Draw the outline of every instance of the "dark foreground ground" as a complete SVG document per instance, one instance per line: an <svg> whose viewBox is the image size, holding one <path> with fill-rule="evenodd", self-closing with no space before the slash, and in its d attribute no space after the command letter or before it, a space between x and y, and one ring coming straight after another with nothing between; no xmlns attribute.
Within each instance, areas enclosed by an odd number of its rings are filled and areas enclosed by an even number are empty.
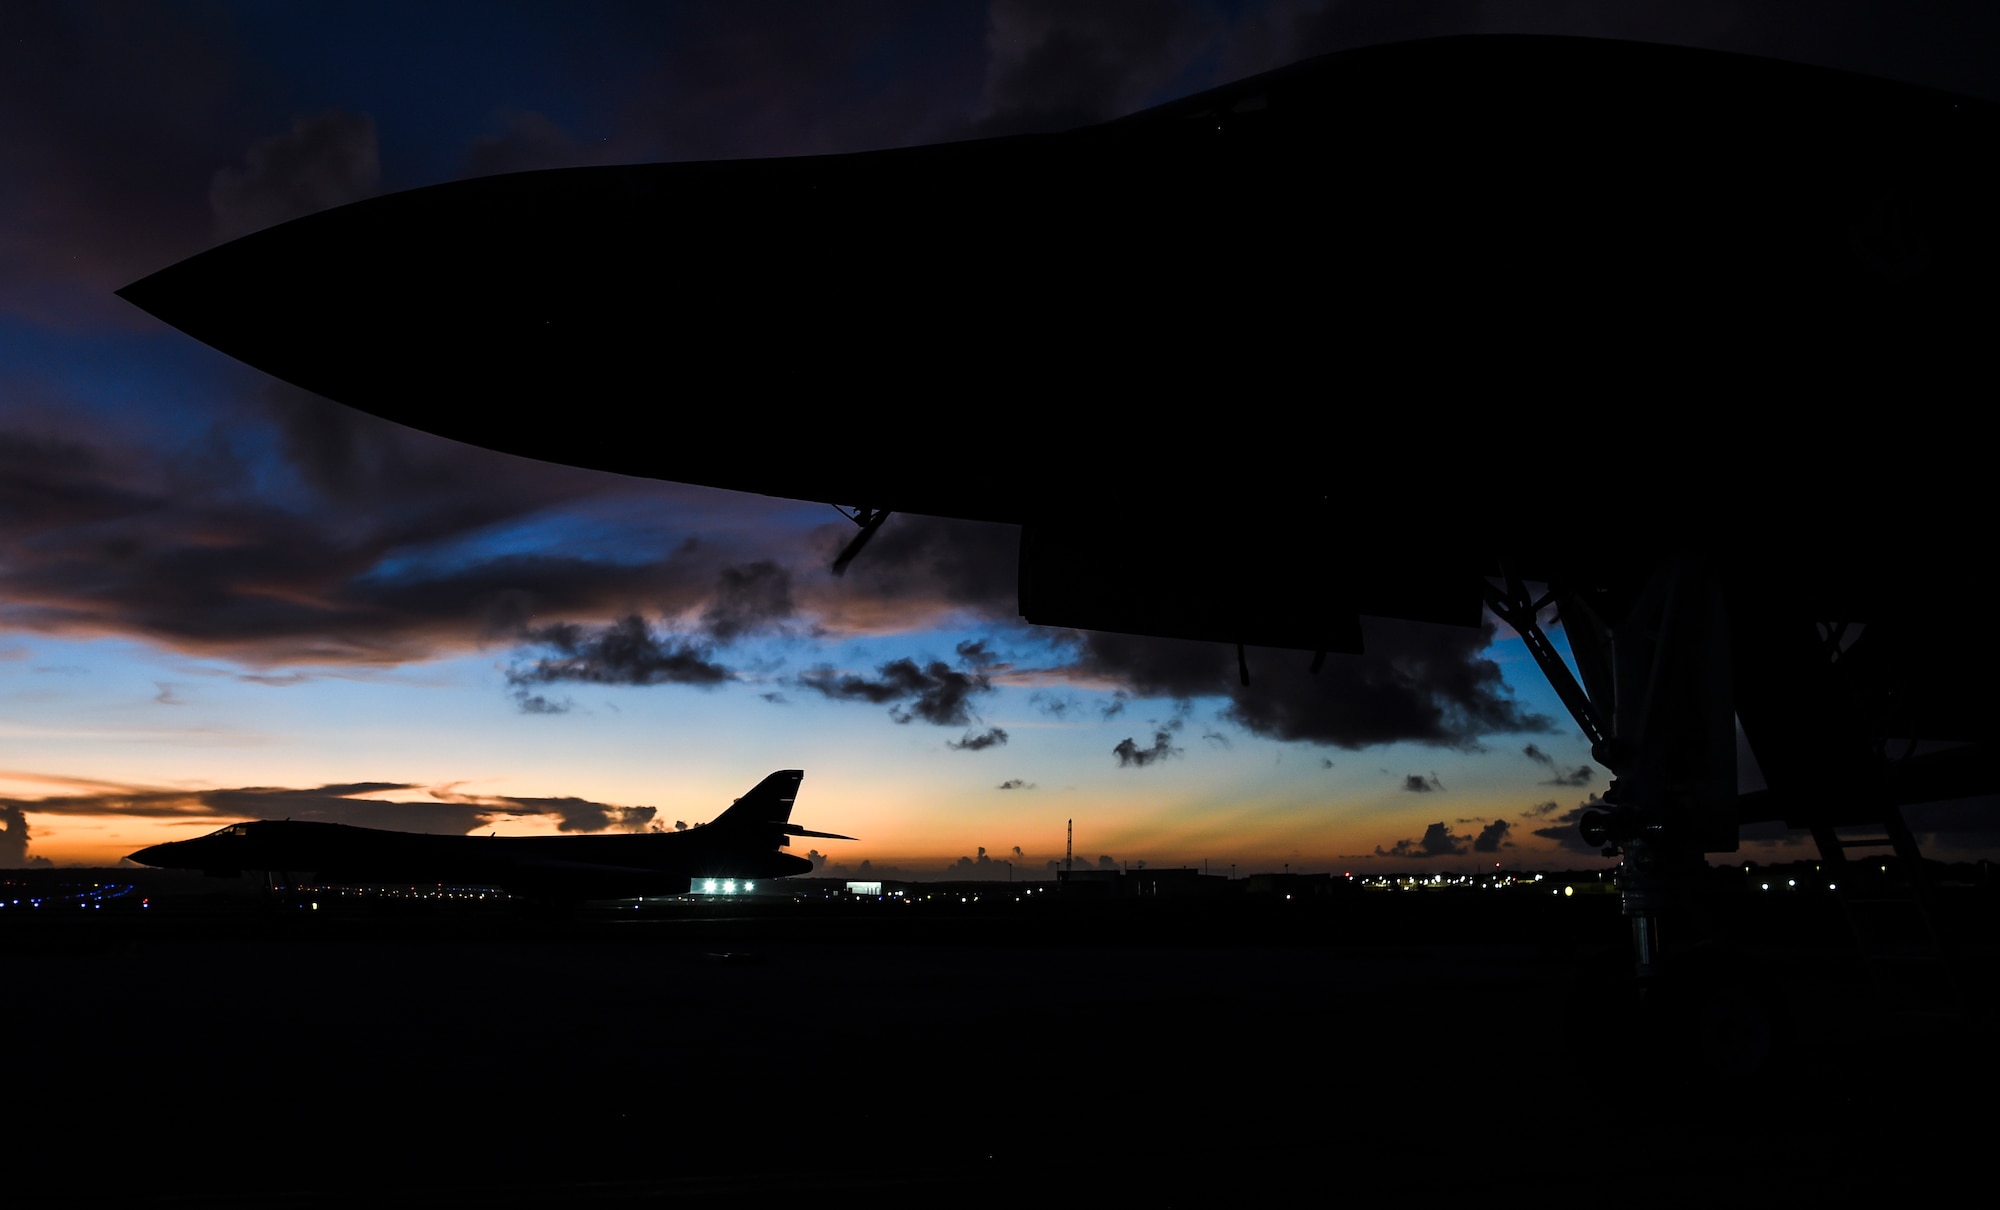
<svg viewBox="0 0 2000 1210"><path fill-rule="evenodd" d="M7 1150L0 1200L78 1204L562 1203L667 1200L1024 1203L1083 1196L1116 1204L1211 1205L1260 1198L1420 1197L1426 1205L1502 1195L1647 1205L1907 1196L1989 1178L1995 1067L1991 1014L1912 1020L1883 1013L1828 900L1730 907L1685 1004L1650 1018L1622 984L1623 932L1615 900L1410 895L1311 904L861 905L769 903L550 916L490 905L272 906L250 899L0 920ZM1982 918L1957 922L1975 993L1989 1004L1994 958Z"/></svg>

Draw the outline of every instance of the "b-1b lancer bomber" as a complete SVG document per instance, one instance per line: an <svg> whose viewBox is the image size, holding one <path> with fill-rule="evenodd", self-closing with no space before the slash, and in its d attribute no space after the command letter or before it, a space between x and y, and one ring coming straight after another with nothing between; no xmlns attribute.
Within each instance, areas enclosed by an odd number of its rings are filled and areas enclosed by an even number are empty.
<svg viewBox="0 0 2000 1210"><path fill-rule="evenodd" d="M266 820L232 824L203 837L151 846L129 857L145 865L231 875L253 870L284 871L323 883L488 885L523 895L575 899L673 895L688 892L694 879L773 879L810 871L809 860L781 851L792 837L854 839L792 825L790 818L803 770L781 770L770 774L711 822L684 831L563 837L535 836L452 836L405 833L316 821Z"/></svg>

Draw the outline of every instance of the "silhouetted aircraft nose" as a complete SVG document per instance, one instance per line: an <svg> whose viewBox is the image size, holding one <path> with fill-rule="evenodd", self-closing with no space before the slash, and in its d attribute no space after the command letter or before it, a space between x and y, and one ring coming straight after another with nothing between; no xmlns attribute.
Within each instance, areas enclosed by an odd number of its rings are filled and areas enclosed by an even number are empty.
<svg viewBox="0 0 2000 1210"><path fill-rule="evenodd" d="M174 844L169 842L144 848L128 855L126 860L145 865L157 867L164 867L172 864L172 851Z"/></svg>

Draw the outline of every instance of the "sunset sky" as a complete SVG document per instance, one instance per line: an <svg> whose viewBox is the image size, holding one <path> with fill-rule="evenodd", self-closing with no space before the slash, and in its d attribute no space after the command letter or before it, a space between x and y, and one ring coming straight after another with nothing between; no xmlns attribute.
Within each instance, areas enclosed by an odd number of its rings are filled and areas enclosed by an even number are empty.
<svg viewBox="0 0 2000 1210"><path fill-rule="evenodd" d="M19 3L0 10L0 864L111 864L136 848L252 817L315 818L428 831L568 832L702 822L775 768L806 770L796 821L861 839L823 843L830 872L1043 876L1074 818L1078 861L1361 871L1605 864L1569 826L1606 777L1517 639L1506 632L1371 622L1366 656L1333 656L1315 678L1305 653L1251 650L1252 689L1236 684L1233 651L1030 627L1016 616L1013 528L896 515L842 580L827 567L853 529L828 506L579 471L473 449L366 417L271 379L150 318L111 292L221 241L348 201L474 175L574 165L831 153L1072 126L1125 113L1329 50L1429 34L1498 31L1625 36L1776 55L2000 98L2000 18L1964 17L1950 29L1849 6L1794 19L1786 5L1644 4L1615 19L1552 3L1068 2L615 4ZM1911 816L1939 857L1984 851L1961 810ZM615 423L618 401L570 400L561 420ZM1746 856L1807 855L1798 838L1761 836ZM993 456L1037 438L995 426Z"/></svg>

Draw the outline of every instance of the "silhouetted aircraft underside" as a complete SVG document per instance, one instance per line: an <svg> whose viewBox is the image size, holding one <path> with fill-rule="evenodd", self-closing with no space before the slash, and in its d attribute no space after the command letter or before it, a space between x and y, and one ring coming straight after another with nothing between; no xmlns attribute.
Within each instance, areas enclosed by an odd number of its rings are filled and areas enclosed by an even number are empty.
<svg viewBox="0 0 2000 1210"><path fill-rule="evenodd" d="M147 865L233 875L248 871L288 871L325 884L395 884L499 887L518 894L559 899L618 898L682 894L696 878L767 879L809 872L809 860L780 851L790 837L851 838L805 829L788 822L803 771L783 769L768 776L712 822L685 831L566 837L484 837L411 834L311 821L258 821L234 824L204 837L152 846L131 855L130 859Z"/></svg>
<svg viewBox="0 0 2000 1210"><path fill-rule="evenodd" d="M1994 661L1976 559L1991 546L1987 443L1970 439L1972 404L1986 401L2000 254L2000 110L1963 96L1797 64L1647 43L1469 36L1330 55L1078 131L835 156L559 170L463 181L361 202L242 238L132 284L122 296L201 340L289 382L397 422L497 450L602 470L848 505L865 538L898 510L1021 524L1020 609L1030 622L1315 651L1358 651L1361 615L1474 625L1485 605L1520 629L1618 784L1592 835L1627 854L1628 910L1648 920L1667 870L1736 845L1738 822L1879 823L1902 803L1995 791ZM1734 728L1739 718L1770 789L1738 802ZM1572 677L1538 627L1557 608L1581 674Z"/></svg>

